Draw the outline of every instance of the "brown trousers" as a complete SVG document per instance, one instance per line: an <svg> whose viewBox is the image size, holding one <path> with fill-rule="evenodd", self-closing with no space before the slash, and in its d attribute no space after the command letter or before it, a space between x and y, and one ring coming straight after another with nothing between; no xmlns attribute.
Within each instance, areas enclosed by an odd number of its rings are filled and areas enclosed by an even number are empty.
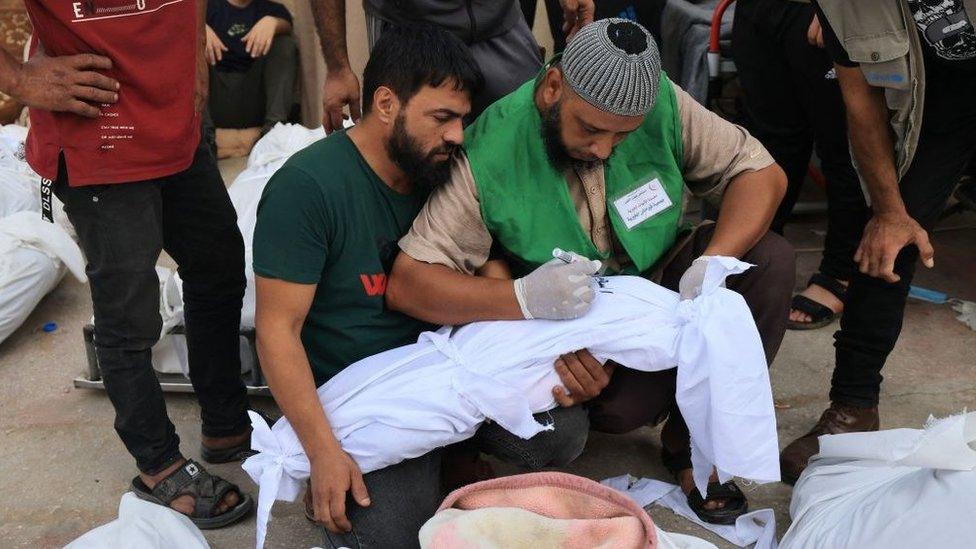
<svg viewBox="0 0 976 549"><path fill-rule="evenodd" d="M756 266L743 273L728 277L726 284L728 288L741 294L751 310L761 337L768 364L772 363L784 337L795 279L795 257L793 247L780 235L769 232L741 259ZM629 432L647 424L656 425L670 416L669 431L687 440L687 429L675 403L676 369L654 372L645 372L624 368L616 368L609 384L600 395L587 404L591 428L597 431L617 434ZM714 224L701 227L674 250L651 278L668 288L677 291L680 278L693 261L706 249L714 230Z"/></svg>

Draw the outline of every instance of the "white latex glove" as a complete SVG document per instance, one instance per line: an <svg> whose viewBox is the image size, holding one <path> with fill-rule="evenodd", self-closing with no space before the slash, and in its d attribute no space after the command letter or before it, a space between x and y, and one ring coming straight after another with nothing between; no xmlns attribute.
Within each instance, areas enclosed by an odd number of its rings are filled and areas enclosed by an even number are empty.
<svg viewBox="0 0 976 549"><path fill-rule="evenodd" d="M711 256L701 256L693 261L691 265L682 276L679 282L679 292L681 300L687 300L696 298L700 295L708 263ZM725 282L723 281L720 286L725 287Z"/></svg>
<svg viewBox="0 0 976 549"><path fill-rule="evenodd" d="M578 318L588 311L595 296L594 291L591 286L591 276L598 272L601 266L599 261L584 260L567 263L560 259L553 259L522 278L516 280L514 284L516 296L524 318L530 319L536 318L558 320Z"/></svg>

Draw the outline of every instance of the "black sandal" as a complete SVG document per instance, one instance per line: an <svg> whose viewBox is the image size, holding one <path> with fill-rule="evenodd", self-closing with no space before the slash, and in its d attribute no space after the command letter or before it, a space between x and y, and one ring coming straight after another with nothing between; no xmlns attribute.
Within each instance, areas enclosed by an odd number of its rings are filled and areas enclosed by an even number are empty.
<svg viewBox="0 0 976 549"><path fill-rule="evenodd" d="M707 497L703 497L697 488L693 488L687 496L687 502L689 506L702 521L713 524L724 525L734 525L738 517L748 512L748 502L745 495L732 479L725 483L709 482L707 488ZM665 466L677 480L678 473L683 470L692 468L690 449L685 450L677 453L673 453L662 447L661 454L662 461ZM722 508L710 509L705 508L706 501L724 500L725 504Z"/></svg>
<svg viewBox="0 0 976 549"><path fill-rule="evenodd" d="M138 475L132 481L131 491L139 498L171 509L172 500L184 495L189 495L194 498L194 512L187 517L200 529L211 529L220 528L236 522L248 514L253 506L252 498L240 490L238 486L209 473L200 465L192 460L187 460L184 464L159 482L150 490ZM238 493L239 501L235 506L220 514L214 514L218 506L227 494L232 491Z"/></svg>
<svg viewBox="0 0 976 549"><path fill-rule="evenodd" d="M207 447L201 443L200 451L201 457L204 461L210 464L219 464L242 461L258 453L251 448L250 436L245 441L238 445L232 447L221 449L212 449ZM269 427L275 424L275 420L268 415L258 410L251 409L265 420Z"/></svg>
<svg viewBox="0 0 976 549"><path fill-rule="evenodd" d="M808 322L788 320L787 328L793 330L809 330L818 329L828 325L838 318L843 313L836 313L827 306L805 296L798 294L793 296L790 309L799 311L810 316L811 320ZM808 287L812 285L820 286L832 294L843 303L846 301L847 288L837 280L821 273L814 273L808 283Z"/></svg>

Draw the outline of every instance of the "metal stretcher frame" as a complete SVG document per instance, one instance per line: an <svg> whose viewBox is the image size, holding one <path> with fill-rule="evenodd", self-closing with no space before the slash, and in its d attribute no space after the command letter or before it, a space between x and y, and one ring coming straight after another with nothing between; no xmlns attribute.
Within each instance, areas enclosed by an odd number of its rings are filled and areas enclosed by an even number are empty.
<svg viewBox="0 0 976 549"><path fill-rule="evenodd" d="M77 388L99 389L104 390L104 383L102 379L94 344L94 325L88 324L83 329L87 363L87 374L73 379L73 386ZM253 360L253 370L242 375L248 394L253 395L271 396L270 390L267 385L260 367L256 351L254 329L243 329L240 333L247 341ZM193 393L194 389L189 378L181 374L172 374L155 372L163 392L178 393ZM178 326L168 333L173 334L185 334L183 326Z"/></svg>

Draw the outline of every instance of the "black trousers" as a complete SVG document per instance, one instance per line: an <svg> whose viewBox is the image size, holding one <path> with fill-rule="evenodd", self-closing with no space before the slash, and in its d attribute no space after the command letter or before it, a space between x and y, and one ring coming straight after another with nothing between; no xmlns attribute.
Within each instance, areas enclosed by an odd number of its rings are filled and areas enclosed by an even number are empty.
<svg viewBox="0 0 976 549"><path fill-rule="evenodd" d="M878 404L882 376L881 371L900 334L908 291L920 255L915 245L904 248L897 258L894 271L902 278L898 283L889 283L857 272L849 285L845 310L840 322L840 329L835 335L836 362L830 395L831 401L862 407L872 407ZM911 165L900 182L900 192L908 213L927 230L931 230L939 219L949 197L965 170L976 149L976 75L966 76L960 71L958 81L937 81L938 90L929 81L919 144ZM935 259L938 265L939 251L937 247Z"/></svg>
<svg viewBox="0 0 976 549"><path fill-rule="evenodd" d="M76 231L86 260L94 311L95 347L107 393L116 411L115 429L143 472L151 475L180 459L179 438L167 415L164 398L151 365L151 348L160 337L159 282L154 268L161 251L165 249L178 264L183 283L185 322L191 379L201 407L203 435L218 437L243 433L249 426L246 391L240 377L239 322L245 285L243 240L236 224L236 215L210 149L202 141L189 169L165 178L118 184L70 188L63 157L54 189Z"/></svg>
<svg viewBox="0 0 976 549"><path fill-rule="evenodd" d="M849 280L856 270L853 258L869 213L849 152L843 101L838 83L832 72L832 62L825 51L808 43L805 35L814 13L813 5L781 0L739 0L736 5L732 38L732 49L743 93L743 123L767 148L788 177L788 190L771 225L773 231L781 233L791 214L807 172L812 150L816 149L827 184L828 220L825 248L819 271L839 280Z"/></svg>

